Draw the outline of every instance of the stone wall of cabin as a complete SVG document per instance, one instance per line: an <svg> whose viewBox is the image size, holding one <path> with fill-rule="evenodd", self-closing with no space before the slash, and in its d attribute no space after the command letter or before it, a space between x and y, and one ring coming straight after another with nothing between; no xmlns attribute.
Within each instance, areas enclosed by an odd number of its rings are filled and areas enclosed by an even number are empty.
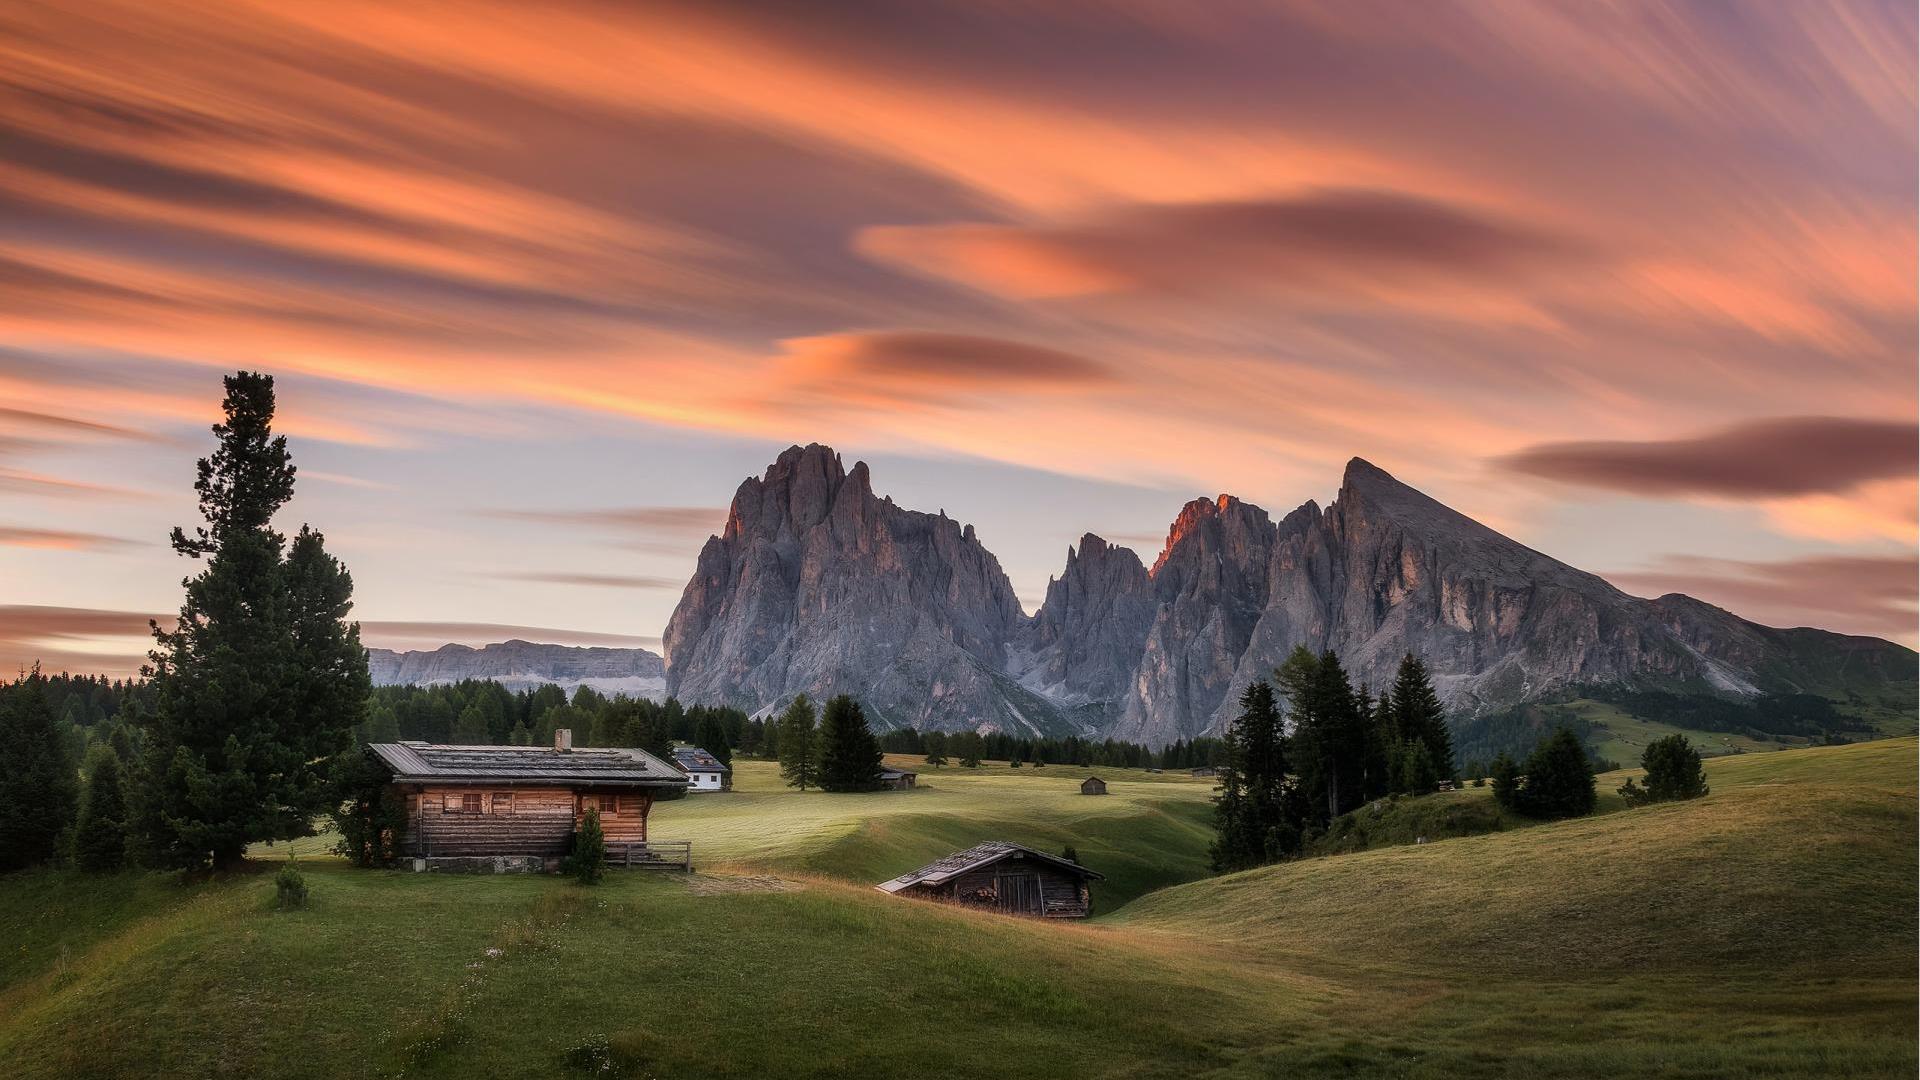
<svg viewBox="0 0 1920 1080"><path fill-rule="evenodd" d="M404 852L418 856L557 855L566 852L570 839L589 806L600 808L603 831L609 844L645 841L652 794L644 791L584 792L556 788L468 786L429 786L406 791L408 829ZM478 811L473 810L473 796L478 797Z"/></svg>

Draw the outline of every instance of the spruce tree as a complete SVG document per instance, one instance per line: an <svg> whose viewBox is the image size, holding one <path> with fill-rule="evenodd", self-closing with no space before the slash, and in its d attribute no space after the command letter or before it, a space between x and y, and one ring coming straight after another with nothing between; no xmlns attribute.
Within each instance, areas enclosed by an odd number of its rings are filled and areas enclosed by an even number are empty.
<svg viewBox="0 0 1920 1080"><path fill-rule="evenodd" d="M1502 750L1495 758L1490 767L1489 772L1493 797L1502 808L1515 811L1519 810L1519 767L1509 754Z"/></svg>
<svg viewBox="0 0 1920 1080"><path fill-rule="evenodd" d="M1362 710L1338 658L1331 650L1318 655L1299 645L1275 673L1277 685L1287 700L1287 710L1293 726L1293 763L1299 771L1301 784L1314 809L1314 816L1323 823L1358 805L1364 797L1364 777L1371 719Z"/></svg>
<svg viewBox="0 0 1920 1080"><path fill-rule="evenodd" d="M247 843L311 835L315 816L330 808L329 761L349 746L354 726L365 718L370 684L357 626L345 620L351 605L351 579L317 532L303 526L291 545L271 526L274 515L292 496L295 472L283 437L271 433L275 403L271 376L242 372L225 379L224 421L213 428L219 446L199 464L196 485L204 526L171 533L176 552L206 563L199 574L184 582L186 594L174 629L153 628L156 644L150 654L155 706L148 723L138 826L146 848L170 865L232 867L243 859Z"/></svg>
<svg viewBox="0 0 1920 1080"><path fill-rule="evenodd" d="M460 713L451 735L452 742L461 745L488 745L490 741L486 714L480 703L476 701L467 705ZM609 746L614 745L620 740L601 742L597 732L595 745Z"/></svg>
<svg viewBox="0 0 1920 1080"><path fill-rule="evenodd" d="M1452 779L1455 774L1452 739L1444 708L1433 688L1427 667L1409 652L1400 663L1391 695L1393 704L1392 712L1399 739L1418 739L1426 745L1433 770L1439 778Z"/></svg>
<svg viewBox="0 0 1920 1080"><path fill-rule="evenodd" d="M1596 799L1592 762L1580 740L1569 728L1561 727L1529 756L1517 796L1517 805L1521 812L1536 818L1559 818L1581 816L1592 812Z"/></svg>
<svg viewBox="0 0 1920 1080"><path fill-rule="evenodd" d="M820 778L814 707L805 694L799 694L782 713L779 721L778 755L782 776L787 785L804 791L811 786L819 786Z"/></svg>
<svg viewBox="0 0 1920 1080"><path fill-rule="evenodd" d="M74 769L60 736L46 694L47 681L36 666L31 673L10 685L0 686L0 873L49 862L59 852L65 831L73 824L76 800Z"/></svg>
<svg viewBox="0 0 1920 1080"><path fill-rule="evenodd" d="M844 694L832 698L823 709L820 740L820 786L825 790L835 792L871 791L879 787L882 753L858 702Z"/></svg>
<svg viewBox="0 0 1920 1080"><path fill-rule="evenodd" d="M1632 805L1697 798L1708 794L1701 757L1684 734L1674 734L1649 743L1642 756L1641 763L1646 772L1644 789L1630 779L1618 791Z"/></svg>
<svg viewBox="0 0 1920 1080"><path fill-rule="evenodd" d="M1239 870L1293 856L1299 853L1302 835L1301 809L1295 796L1286 753L1280 713L1271 684L1259 680L1242 691L1241 712L1225 738L1225 761L1219 770L1219 794L1215 799L1217 836L1209 854L1216 872Z"/></svg>
<svg viewBox="0 0 1920 1080"><path fill-rule="evenodd" d="M724 765L731 766L731 751L724 725L718 716L709 711L703 711L695 726L694 742L711 754Z"/></svg>
<svg viewBox="0 0 1920 1080"><path fill-rule="evenodd" d="M85 800L79 815L74 834L74 864L82 870L92 872L111 872L123 866L127 845L127 821L126 804L121 782L119 758L110 751L96 753L87 780Z"/></svg>
<svg viewBox="0 0 1920 1080"><path fill-rule="evenodd" d="M925 764L932 766L944 766L949 762L946 756L947 740L945 733L936 731L927 733L924 740L925 756Z"/></svg>

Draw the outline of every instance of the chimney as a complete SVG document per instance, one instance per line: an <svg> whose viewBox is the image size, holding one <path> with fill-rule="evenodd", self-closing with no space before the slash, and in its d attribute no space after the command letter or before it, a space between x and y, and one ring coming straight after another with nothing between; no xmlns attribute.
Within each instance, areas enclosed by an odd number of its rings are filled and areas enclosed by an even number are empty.
<svg viewBox="0 0 1920 1080"><path fill-rule="evenodd" d="M554 738L554 747L557 751L566 752L572 750L572 732L570 728L560 728L555 731Z"/></svg>

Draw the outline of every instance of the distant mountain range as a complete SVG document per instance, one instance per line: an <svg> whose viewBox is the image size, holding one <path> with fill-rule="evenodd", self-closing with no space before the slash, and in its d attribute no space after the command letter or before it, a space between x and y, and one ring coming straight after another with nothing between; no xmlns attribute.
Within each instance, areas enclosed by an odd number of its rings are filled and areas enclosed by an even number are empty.
<svg viewBox="0 0 1920 1080"><path fill-rule="evenodd" d="M1360 458L1349 463L1337 501L1324 509L1310 501L1280 519L1229 495L1193 501L1178 514L1151 568L1130 550L1088 533L1073 550L1035 615L1025 616L1000 565L968 526L876 497L864 462L847 471L834 451L818 444L787 449L763 475L740 484L722 533L708 541L664 636L666 690L684 700L769 711L797 694L857 694L883 726L1111 735L1156 745L1222 729L1246 683L1265 676L1298 644L1336 651L1356 679L1382 687L1406 651L1423 657L1452 708L1469 713L1523 703L1581 684L1618 683L1728 695L1783 691L1872 694L1916 677L1915 652L1879 639L1763 627L1682 594L1636 599L1598 577L1538 553L1442 505Z"/></svg>
<svg viewBox="0 0 1920 1080"><path fill-rule="evenodd" d="M620 692L632 697L664 698L666 683L662 656L642 648L577 647L533 643L516 639L477 648L452 643L431 651L399 651L369 648L370 672L375 685L431 685L453 683L468 679L492 680L514 690L555 683L569 690L585 685L609 694Z"/></svg>

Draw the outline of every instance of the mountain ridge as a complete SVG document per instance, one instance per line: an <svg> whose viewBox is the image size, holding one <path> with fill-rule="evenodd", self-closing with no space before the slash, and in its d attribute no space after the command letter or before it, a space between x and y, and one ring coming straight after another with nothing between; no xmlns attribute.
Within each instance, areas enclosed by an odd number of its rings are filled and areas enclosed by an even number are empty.
<svg viewBox="0 0 1920 1080"><path fill-rule="evenodd" d="M1177 513L1150 567L1131 549L1084 533L1031 616L1022 610L998 561L967 524L901 507L875 493L864 461L847 470L831 447L791 446L761 475L741 482L721 533L709 539L663 639L667 691L686 700L770 712L798 693L859 695L880 725L1109 736L1156 745L1223 729L1242 686L1262 677L1297 645L1337 652L1357 681L1383 687L1406 651L1423 657L1450 707L1467 714L1534 700L1582 683L1625 683L1735 695L1808 688L1835 693L1912 678L1915 655L1891 642L1760 626L1691 597L1644 599L1518 542L1440 503L1360 457L1347 462L1338 496L1324 508L1310 500L1280 517L1228 493L1191 500Z"/></svg>
<svg viewBox="0 0 1920 1080"><path fill-rule="evenodd" d="M666 682L663 657L645 648L581 647L531 642L517 638L476 648L454 642L431 650L399 651L369 647L369 667L374 685L440 685L471 679L495 680L513 691L548 684L559 685L569 690L585 685L606 693L621 692L633 697L664 697Z"/></svg>

